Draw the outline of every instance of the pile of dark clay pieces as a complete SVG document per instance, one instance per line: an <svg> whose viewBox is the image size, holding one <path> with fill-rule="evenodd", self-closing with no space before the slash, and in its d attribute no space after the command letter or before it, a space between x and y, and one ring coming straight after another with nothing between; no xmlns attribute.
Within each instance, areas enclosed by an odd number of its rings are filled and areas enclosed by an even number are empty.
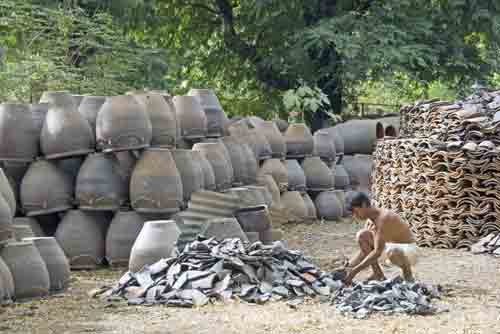
<svg viewBox="0 0 500 334"><path fill-rule="evenodd" d="M413 315L433 315L443 311L432 305L431 300L440 297L439 287L435 287L421 283L406 283L399 275L394 278L383 281L371 281L355 284L351 287L345 287L338 290L336 294L332 297L332 302L341 313L346 314L350 314L357 318L365 318L374 313L379 312L383 314L390 314L401 313Z"/></svg>
<svg viewBox="0 0 500 334"><path fill-rule="evenodd" d="M270 300L286 300L293 306L303 303L306 297L322 296L326 301L337 290L343 287L344 271L329 273L322 272L314 265L306 260L301 252L286 249L283 243L278 241L266 246L260 242L244 243L239 239L225 239L219 242L214 238L207 239L199 235L198 239L186 245L183 251L176 257L163 259L135 273L127 272L115 286L104 288L93 294L102 296L106 300L113 300L117 297L126 299L129 305L149 305L160 304L184 307L202 306L209 303L211 299L226 302L233 296L250 303L263 304Z"/></svg>
<svg viewBox="0 0 500 334"><path fill-rule="evenodd" d="M350 313L358 317L364 317L374 312L392 313L399 312L414 314L432 314L438 311L429 303L430 299L438 297L438 291L432 287L418 283L407 284L402 282L401 278L380 282L357 283L352 287L345 287L343 283L347 272L343 268L330 272L323 272L305 258L301 252L287 249L283 243L278 241L266 246L260 242L244 243L239 239L226 239L219 241L198 236L197 240L187 244L182 252L176 257L163 259L136 272L126 272L114 286L106 286L91 292L94 297L98 296L107 302L125 302L129 305L164 305L174 307L199 307L217 301L226 303L233 298L247 303L264 304L269 301L286 301L290 307L295 308L309 298L317 297L320 302L332 302L341 313Z"/></svg>
<svg viewBox="0 0 500 334"><path fill-rule="evenodd" d="M496 257L500 257L500 232L495 232L497 233L492 233L481 239L475 244L471 247L471 251L476 254L484 254L482 253L490 254Z"/></svg>

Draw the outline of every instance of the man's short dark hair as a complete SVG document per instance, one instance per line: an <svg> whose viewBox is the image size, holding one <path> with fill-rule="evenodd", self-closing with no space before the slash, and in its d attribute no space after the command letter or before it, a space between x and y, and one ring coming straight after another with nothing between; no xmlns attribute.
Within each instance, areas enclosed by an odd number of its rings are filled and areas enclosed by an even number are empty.
<svg viewBox="0 0 500 334"><path fill-rule="evenodd" d="M367 194L363 192L357 192L353 197L351 203L351 208L355 208L370 207L370 200Z"/></svg>

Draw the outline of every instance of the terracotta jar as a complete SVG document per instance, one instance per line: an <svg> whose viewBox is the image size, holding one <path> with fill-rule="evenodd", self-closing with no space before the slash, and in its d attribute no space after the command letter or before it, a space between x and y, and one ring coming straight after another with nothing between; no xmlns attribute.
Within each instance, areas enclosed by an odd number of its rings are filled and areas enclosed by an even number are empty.
<svg viewBox="0 0 500 334"><path fill-rule="evenodd" d="M230 188L232 186L233 178L233 169L230 161L228 161L222 148L223 144L221 143L197 143L193 146L193 150L198 151L204 155L204 156L211 165L214 172L216 188L219 192L220 191Z"/></svg>
<svg viewBox="0 0 500 334"><path fill-rule="evenodd" d="M78 112L86 119L90 127L95 139L96 133L96 122L97 116L102 106L105 102L107 98L106 96L84 96L78 108Z"/></svg>
<svg viewBox="0 0 500 334"><path fill-rule="evenodd" d="M194 155L194 151L190 150L186 150L176 149L171 152L182 181L183 195L184 202L186 203L191 199L191 194L200 190L203 189L204 183L204 176L202 168L195 159Z"/></svg>
<svg viewBox="0 0 500 334"><path fill-rule="evenodd" d="M11 212L11 213L12 218L15 214L17 208L16 197L9 181L2 168L0 168L0 194L6 201L8 205Z"/></svg>
<svg viewBox="0 0 500 334"><path fill-rule="evenodd" d="M319 218L329 220L336 220L340 219L343 215L343 208L344 204L339 201L338 196L335 191L326 191L319 194L316 199L315 203L318 215Z"/></svg>
<svg viewBox="0 0 500 334"><path fill-rule="evenodd" d="M3 292L1 297L0 295L0 303L3 301L7 301L7 302L11 301L14 297L15 288L14 285L14 281L11 273L10 270L7 265L4 261L0 255L0 285L2 286L2 290Z"/></svg>
<svg viewBox="0 0 500 334"><path fill-rule="evenodd" d="M336 157L336 152L335 141L332 135L328 132L323 130L318 130L320 131L316 131L313 137L314 139L314 155L319 157L326 162L330 162L335 161Z"/></svg>
<svg viewBox="0 0 500 334"><path fill-rule="evenodd" d="M81 114L77 112L77 108L70 94L62 92L57 93L53 92L52 102L49 102L49 108L41 131L40 140L41 150L47 159L56 159L87 154L95 150L95 142L92 130L88 122Z"/></svg>
<svg viewBox="0 0 500 334"><path fill-rule="evenodd" d="M0 256L4 261L8 267L14 282L14 295L17 300L46 296L49 292L50 284L50 280L48 270L35 245L31 242L11 242L6 245L0 251Z"/></svg>
<svg viewBox="0 0 500 334"><path fill-rule="evenodd" d="M180 130L181 138L189 140L194 140L206 137L207 131L207 118L198 99L192 96L175 96L173 99L177 118L180 124Z"/></svg>
<svg viewBox="0 0 500 334"><path fill-rule="evenodd" d="M39 155L40 128L35 121L35 115L31 110L30 105L24 104L0 104L0 160L24 162L30 162Z"/></svg>
<svg viewBox="0 0 500 334"><path fill-rule="evenodd" d="M216 95L213 90L209 89L190 89L188 95L196 97L200 103L206 116L207 120L207 137L220 137L225 135L225 129L228 123L228 119Z"/></svg>
<svg viewBox="0 0 500 334"><path fill-rule="evenodd" d="M307 211L307 220L311 221L315 221L317 218L317 213L315 205L311 198L307 193L303 193L302 195Z"/></svg>
<svg viewBox="0 0 500 334"><path fill-rule="evenodd" d="M233 218L219 218L217 219L211 219L206 222L202 233L204 236L209 238L214 237L218 240L223 240L229 238L236 238L240 239L245 242L249 242L237 219Z"/></svg>
<svg viewBox="0 0 500 334"><path fill-rule="evenodd" d="M308 215L308 211L306 205L302 196L300 192L296 191L288 191L282 194L281 199L282 204L292 217L291 216L292 220L297 221L302 221L306 220Z"/></svg>
<svg viewBox="0 0 500 334"><path fill-rule="evenodd" d="M160 95L149 92L147 93L133 95L139 103L141 103L148 114L150 118L152 126L152 136L151 145L155 147L175 148L176 142L178 136L177 131L177 118L175 108L172 103L170 104Z"/></svg>
<svg viewBox="0 0 500 334"><path fill-rule="evenodd" d="M97 153L88 155L79 172L76 183L76 198L79 204L79 208L85 210L117 210L128 201L129 189L128 179L119 174L119 163L115 156L111 154Z"/></svg>
<svg viewBox="0 0 500 334"><path fill-rule="evenodd" d="M287 150L286 149L286 144L285 139L273 121L264 121L260 123L258 129L261 134L265 136L270 145L272 153L272 157L275 158L284 159L286 155Z"/></svg>
<svg viewBox="0 0 500 334"><path fill-rule="evenodd" d="M240 186L246 183L249 178L249 173L247 169L247 159L245 156L246 152L238 140L235 137L229 136L223 138L222 141L226 148L229 154L231 162L231 166L233 167L233 172L234 176L233 183L234 186Z"/></svg>
<svg viewBox="0 0 500 334"><path fill-rule="evenodd" d="M118 211L115 215L111 222L106 238L106 259L111 266L127 266L129 262L132 247L142 228L145 221L144 217L133 211Z"/></svg>
<svg viewBox="0 0 500 334"><path fill-rule="evenodd" d="M174 213L180 210L183 200L183 192L182 181L174 160L169 150L160 148L151 148L144 151L133 172L130 183L130 198L132 207L138 212L161 213Z"/></svg>
<svg viewBox="0 0 500 334"><path fill-rule="evenodd" d="M258 185L265 186L268 190L272 197L272 206L279 208L282 206L281 203L281 199L280 190L274 179L271 175L266 174L259 177L258 176L257 183Z"/></svg>
<svg viewBox="0 0 500 334"><path fill-rule="evenodd" d="M302 192L306 191L306 177L302 168L297 160L286 160L284 163L287 169L288 177L288 191L298 191Z"/></svg>
<svg viewBox="0 0 500 334"><path fill-rule="evenodd" d="M72 210L67 213L59 224L56 231L55 236L69 261L70 265L72 269L94 269L101 264L104 257L105 247L105 239L104 241L105 231L101 222L96 215L78 210Z"/></svg>
<svg viewBox="0 0 500 334"><path fill-rule="evenodd" d="M259 176L268 174L272 176L279 187L280 191L285 191L288 187L288 173L287 169L283 163L278 159L272 158L274 159L269 159L264 162L259 171Z"/></svg>
<svg viewBox="0 0 500 334"><path fill-rule="evenodd" d="M264 232L271 228L271 221L269 213L267 206L259 206L243 208L238 210L235 214L235 216L242 228L246 232L259 232L259 238L262 238Z"/></svg>
<svg viewBox="0 0 500 334"><path fill-rule="evenodd" d="M97 116L96 123L96 132L97 148L107 152L129 150L135 150L149 147L152 139L152 125L148 114L145 109L133 96L127 95L109 97L102 106Z"/></svg>
<svg viewBox="0 0 500 334"><path fill-rule="evenodd" d="M332 167L332 170L335 169L335 188L340 189L346 189L350 188L351 184L349 174L348 174L340 160L339 162Z"/></svg>
<svg viewBox="0 0 500 334"><path fill-rule="evenodd" d="M308 191L323 191L330 190L334 188L334 177L333 173L323 161L318 157L309 157L303 160L302 166L304 173L306 177L306 184Z"/></svg>
<svg viewBox="0 0 500 334"><path fill-rule="evenodd" d="M180 233L180 232L174 220L167 220L165 221L149 221L145 223L132 248L129 264L129 270L132 272L138 272L146 265L150 265L155 263L161 259L170 257L174 255L176 251L176 243Z"/></svg>
<svg viewBox="0 0 500 334"><path fill-rule="evenodd" d="M70 279L70 265L62 249L54 237L36 237L32 238L26 238L22 240L32 242L38 250L47 268L50 280L50 290L53 291L63 290L68 286Z"/></svg>
<svg viewBox="0 0 500 334"><path fill-rule="evenodd" d="M304 124L298 123L296 124L291 124L288 128L284 135L286 143L287 151L287 158L293 159L296 158L303 158L312 155L314 147L314 140L309 128Z"/></svg>
<svg viewBox="0 0 500 334"><path fill-rule="evenodd" d="M67 210L71 208L73 204L74 189L69 176L56 167L54 163L44 160L39 160L31 164L22 181L21 188L21 201L23 208L28 216L33 216L37 215L53 213Z"/></svg>
<svg viewBox="0 0 500 334"><path fill-rule="evenodd" d="M201 152L197 151L193 151L193 158L197 164L201 167L203 174L203 189L212 191L216 189L215 179L215 175L212 166Z"/></svg>

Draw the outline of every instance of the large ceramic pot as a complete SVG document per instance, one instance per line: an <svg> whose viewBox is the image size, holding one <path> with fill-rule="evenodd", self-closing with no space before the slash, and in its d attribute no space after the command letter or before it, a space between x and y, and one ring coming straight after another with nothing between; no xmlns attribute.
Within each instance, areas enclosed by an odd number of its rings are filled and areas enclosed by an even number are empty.
<svg viewBox="0 0 500 334"><path fill-rule="evenodd" d="M102 106L98 114L96 121L96 133L97 147L105 152L129 150L134 150L149 147L152 139L152 125L148 114L144 108L133 96L127 95L109 97Z"/></svg>
<svg viewBox="0 0 500 334"><path fill-rule="evenodd" d="M97 116L102 106L105 102L107 98L106 96L84 96L78 108L78 112L86 119L90 126L95 139L96 133L96 124Z"/></svg>
<svg viewBox="0 0 500 334"><path fill-rule="evenodd" d="M216 189L215 176L212 166L210 163L201 152L197 151L193 151L193 159L195 160L196 164L200 166L202 170L203 174L203 189L212 191Z"/></svg>
<svg viewBox="0 0 500 334"><path fill-rule="evenodd" d="M181 138L192 140L198 139L206 137L207 131L207 118L198 99L192 96L174 96L173 101L177 117L180 123L180 128Z"/></svg>
<svg viewBox="0 0 500 334"><path fill-rule="evenodd" d="M8 205L11 212L11 216L14 216L17 208L16 197L9 181L2 168L0 168L0 194L6 201Z"/></svg>
<svg viewBox="0 0 500 334"><path fill-rule="evenodd" d="M11 273L10 270L7 265L4 261L0 255L0 284L2 287L3 292L3 296L0 297L0 303L5 300L6 301L11 301L14 297L15 290L14 281Z"/></svg>
<svg viewBox="0 0 500 334"><path fill-rule="evenodd" d="M56 291L64 289L68 286L70 278L70 265L62 249L54 237L35 237L33 238L26 238L22 241L27 241L32 242L38 250L47 268L50 280L50 291Z"/></svg>
<svg viewBox="0 0 500 334"><path fill-rule="evenodd" d="M176 142L178 136L177 131L177 118L173 104L168 104L166 100L161 95L152 93L144 93L142 94L135 94L133 95L144 107L150 118L152 126L152 138L151 145L155 147L175 148Z"/></svg>
<svg viewBox="0 0 500 334"><path fill-rule="evenodd" d="M149 221L145 223L132 248L129 264L129 270L132 272L138 272L146 265L150 265L155 263L161 259L170 257L175 254L176 249L175 245L180 234L180 231L174 220L167 220L165 221Z"/></svg>
<svg viewBox="0 0 500 334"><path fill-rule="evenodd" d="M371 154L374 150L377 140L384 137L384 129L383 124L375 120L351 120L333 127L340 135L343 139L344 143L344 154Z"/></svg>
<svg viewBox="0 0 500 334"><path fill-rule="evenodd" d="M240 186L246 183L249 178L249 174L247 170L247 159L245 156L246 153L243 148L239 141L235 137L230 136L222 138L222 141L226 148L229 154L231 162L231 166L233 167L233 172L234 176L233 183L234 186Z"/></svg>
<svg viewBox="0 0 500 334"><path fill-rule="evenodd" d="M287 151L287 158L293 159L298 158L303 158L312 155L314 147L314 140L309 128L304 124L298 123L296 124L291 124L288 128L284 135L286 143Z"/></svg>
<svg viewBox="0 0 500 334"><path fill-rule="evenodd" d="M319 194L316 199L315 203L318 215L319 218L329 220L336 220L340 219L343 215L343 209L344 203L339 202L338 196L335 191L326 191Z"/></svg>
<svg viewBox="0 0 500 334"><path fill-rule="evenodd" d="M129 188L128 179L120 175L118 160L113 154L98 153L88 155L79 172L76 183L76 198L79 204L79 208L85 210L117 210L128 201Z"/></svg>
<svg viewBox="0 0 500 334"><path fill-rule="evenodd" d="M284 120L280 119L275 119L274 122L281 133L285 133L289 126L288 122Z"/></svg>
<svg viewBox="0 0 500 334"><path fill-rule="evenodd" d="M273 158L265 161L261 167L259 171L259 176L265 175L267 174L273 176L274 179L280 190L281 191L285 191L288 187L288 174L286 166L278 159Z"/></svg>
<svg viewBox="0 0 500 334"><path fill-rule="evenodd" d="M286 144L285 139L273 121L264 121L260 123L258 129L261 134L265 136L270 145L272 153L272 157L275 158L284 159L286 155L287 150L286 149Z"/></svg>
<svg viewBox="0 0 500 334"><path fill-rule="evenodd" d="M334 177L333 173L323 161L318 157L307 157L303 162L302 167L304 171L306 178L306 184L308 191L315 191L313 192L330 190L334 188Z"/></svg>
<svg viewBox="0 0 500 334"><path fill-rule="evenodd" d="M334 141L336 153L338 155L343 155L344 153L344 142L343 137L342 137L337 129L333 127L329 127L331 128L327 128L320 130L323 131L328 132L333 139Z"/></svg>
<svg viewBox="0 0 500 334"><path fill-rule="evenodd" d="M14 281L14 295L17 300L44 296L49 293L50 281L48 270L38 250L32 242L11 242L0 250L0 256L7 265Z"/></svg>
<svg viewBox="0 0 500 334"><path fill-rule="evenodd" d="M33 233L35 237L44 237L45 233L36 219L32 217L15 217L13 220L13 225L16 226L28 226Z"/></svg>
<svg viewBox="0 0 500 334"><path fill-rule="evenodd" d="M250 207L239 209L235 214L235 216L242 228L246 232L258 232L261 239L262 233L266 231L271 228L271 221L269 213L267 206L263 205L261 206Z"/></svg>
<svg viewBox="0 0 500 334"><path fill-rule="evenodd" d="M37 142L38 142L38 146L40 146L40 136L46 116L48 112L49 107L49 103L36 103L34 104L30 104L29 107L36 129L36 132L38 137Z"/></svg>
<svg viewBox="0 0 500 334"><path fill-rule="evenodd" d="M255 184L259 168L258 163L253 152L248 144L244 143L240 143L244 160L245 169L245 173L243 181L243 185Z"/></svg>
<svg viewBox="0 0 500 334"><path fill-rule="evenodd" d="M0 165L4 172L10 184L15 196L16 200L17 213L22 213L21 210L22 207L20 198L21 188L21 184L24 177L30 165L30 163L5 161L0 163Z"/></svg>
<svg viewBox="0 0 500 334"><path fill-rule="evenodd" d="M306 191L306 177L302 168L297 160L286 160L285 165L287 169L288 177L288 191L299 191L301 192Z"/></svg>
<svg viewBox="0 0 500 334"><path fill-rule="evenodd" d="M350 178L342 163L342 160L339 160L338 163L333 166L332 165L332 170L335 169L335 188L340 189L348 189L351 185Z"/></svg>
<svg viewBox="0 0 500 334"><path fill-rule="evenodd" d="M233 218L220 218L208 220L205 224L202 235L209 238L214 237L218 240L223 240L229 238L236 238L240 239L245 242L249 242L237 219Z"/></svg>
<svg viewBox="0 0 500 334"><path fill-rule="evenodd" d="M24 104L0 104L0 160L25 162L29 162L39 155L39 150L40 130L35 121L35 115L31 110L30 105Z"/></svg>
<svg viewBox="0 0 500 334"><path fill-rule="evenodd" d="M230 188L232 185L234 175L232 166L230 160L228 161L225 155L224 149L225 149L222 143L197 143L193 146L193 150L201 152L211 165L214 172L215 177L216 189L220 191Z"/></svg>
<svg viewBox="0 0 500 334"><path fill-rule="evenodd" d="M323 160L329 162L335 161L336 157L336 150L334 137L327 131L320 130L316 131L313 137L314 139L314 155L319 157Z"/></svg>
<svg viewBox="0 0 500 334"><path fill-rule="evenodd" d="M55 236L69 261L70 265L72 269L94 269L101 264L104 257L105 247L104 230L99 216L79 210L70 210L64 217L57 228Z"/></svg>
<svg viewBox="0 0 500 334"><path fill-rule="evenodd" d="M196 97L200 103L206 116L207 120L207 137L219 137L224 136L226 127L228 123L228 119L216 95L213 90L209 89L191 89L188 93L188 95Z"/></svg>
<svg viewBox="0 0 500 334"><path fill-rule="evenodd" d="M284 207L288 210L289 214L293 216L293 220L302 221L306 220L308 215L308 211L306 205L302 196L300 192L296 191L287 191L281 195L281 202Z"/></svg>
<svg viewBox="0 0 500 334"><path fill-rule="evenodd" d="M186 203L191 199L191 194L200 190L203 189L204 183L204 176L202 168L197 162L194 156L194 151L190 150L182 150L176 149L171 152L181 179L182 180L183 196L184 202Z"/></svg>
<svg viewBox="0 0 500 334"><path fill-rule="evenodd" d="M183 202L183 192L182 181L174 160L169 150L160 148L151 148L144 151L133 172L130 183L130 199L132 207L139 212L162 213L174 213L180 210Z"/></svg>
<svg viewBox="0 0 500 334"><path fill-rule="evenodd" d="M387 117L381 118L376 121L378 121L383 125L384 129L384 136L389 137L398 137L400 128L400 117L398 116L393 116L391 117Z"/></svg>
<svg viewBox="0 0 500 334"><path fill-rule="evenodd" d="M8 205L3 196L0 196L0 246L5 243L14 237L13 231L12 220L12 214L11 210Z"/></svg>
<svg viewBox="0 0 500 334"><path fill-rule="evenodd" d="M257 181L258 185L265 186L268 190L272 197L272 205L279 208L281 207L281 201L280 190L274 179L271 175L267 174L259 177L258 177Z"/></svg>
<svg viewBox="0 0 500 334"><path fill-rule="evenodd" d="M315 205L311 198L307 193L303 193L302 196L303 200L307 210L307 220L311 221L315 221L317 218L317 213Z"/></svg>
<svg viewBox="0 0 500 334"><path fill-rule="evenodd" d="M31 164L22 181L21 188L21 200L23 208L28 216L32 216L57 212L68 210L73 206L73 196L74 192L70 177L56 167L54 163L44 160L39 160Z"/></svg>
<svg viewBox="0 0 500 334"><path fill-rule="evenodd" d="M354 190L364 191L368 191L370 187L371 181L371 175L373 168L373 157L370 155L356 155L354 156L344 156L342 161L345 169L349 175L351 185Z"/></svg>
<svg viewBox="0 0 500 334"><path fill-rule="evenodd" d="M41 150L47 159L57 159L61 158L88 154L94 150L95 144L93 133L89 124L85 118L78 112L75 104L71 96L65 93L59 93L61 94L54 103L49 104L49 108L43 126L40 137Z"/></svg>
<svg viewBox="0 0 500 334"><path fill-rule="evenodd" d="M145 221L143 217L134 211L118 211L115 215L111 222L106 238L106 258L108 263L112 266L127 266L129 262L132 247L142 228Z"/></svg>

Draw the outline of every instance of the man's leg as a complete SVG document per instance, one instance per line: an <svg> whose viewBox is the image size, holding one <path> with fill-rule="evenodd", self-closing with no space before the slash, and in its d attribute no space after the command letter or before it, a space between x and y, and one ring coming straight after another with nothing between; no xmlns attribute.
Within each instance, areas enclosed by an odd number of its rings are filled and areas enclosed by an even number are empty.
<svg viewBox="0 0 500 334"><path fill-rule="evenodd" d="M401 269L403 273L404 280L409 282L413 282L414 280L413 274L411 269L411 265L406 255L403 250L399 249L392 249L388 251L387 255L390 261Z"/></svg>
<svg viewBox="0 0 500 334"><path fill-rule="evenodd" d="M348 264L352 267L359 265L374 248L374 236L372 231L365 229L362 230L357 233L357 240L361 249L360 253ZM372 268L373 274L370 279L382 280L386 279L378 262L371 266Z"/></svg>

